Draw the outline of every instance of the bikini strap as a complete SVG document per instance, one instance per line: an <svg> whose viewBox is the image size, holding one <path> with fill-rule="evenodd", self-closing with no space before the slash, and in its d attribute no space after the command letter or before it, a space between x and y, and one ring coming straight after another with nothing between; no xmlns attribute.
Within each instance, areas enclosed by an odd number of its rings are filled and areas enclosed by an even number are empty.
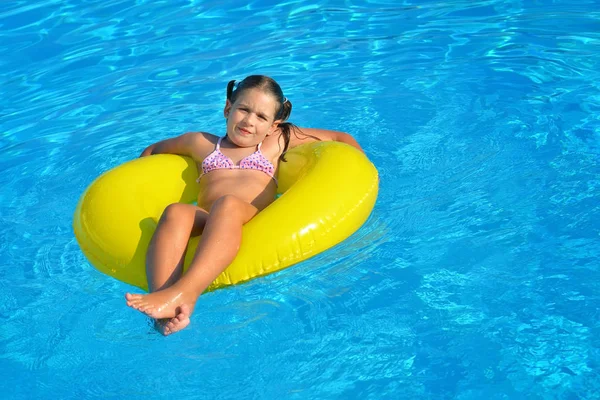
<svg viewBox="0 0 600 400"><path fill-rule="evenodd" d="M216 150L220 150L220 145L223 138L224 137L219 137L216 147Z"/></svg>
<svg viewBox="0 0 600 400"><path fill-rule="evenodd" d="M257 151L260 151L262 144L262 143L261 141L258 145Z"/></svg>

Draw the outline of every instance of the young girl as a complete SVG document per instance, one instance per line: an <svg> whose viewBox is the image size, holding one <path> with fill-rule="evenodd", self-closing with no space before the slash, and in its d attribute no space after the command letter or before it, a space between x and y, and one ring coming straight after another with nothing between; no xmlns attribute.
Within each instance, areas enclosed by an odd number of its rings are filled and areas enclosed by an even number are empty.
<svg viewBox="0 0 600 400"><path fill-rule="evenodd" d="M127 305L157 320L157 327L165 336L188 326L197 299L215 278L234 260L242 239L242 226L275 200L277 183L276 176L279 162L285 161L284 154L290 148L316 140L345 142L363 151L356 141L346 133L319 129L299 128L286 122L292 110L292 103L285 98L279 85L268 76L252 75L239 82L229 81L227 88L227 98L224 110L226 121L226 137L217 137L205 132L193 132L155 143L144 150L141 156L164 153L177 154L192 157L198 163L200 189L197 205L177 203L169 205L163 212L147 252L146 268L150 294L126 294ZM183 274L186 247L191 236L203 235L188 270Z"/></svg>

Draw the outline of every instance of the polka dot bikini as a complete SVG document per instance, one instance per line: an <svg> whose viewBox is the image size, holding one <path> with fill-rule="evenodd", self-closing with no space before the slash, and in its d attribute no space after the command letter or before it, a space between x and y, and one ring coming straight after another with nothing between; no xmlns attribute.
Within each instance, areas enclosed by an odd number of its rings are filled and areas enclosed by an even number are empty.
<svg viewBox="0 0 600 400"><path fill-rule="evenodd" d="M240 161L239 165L235 165L231 159L223 154L220 150L220 145L223 138L219 138L215 150L204 159L202 163L202 173L197 180L198 182L202 176L214 170L221 169L250 169L264 172L272 178L273 178L277 185L277 181L274 175L275 169L273 165L262 153L260 149L262 144L262 142L258 144L256 151L250 155L244 158Z"/></svg>

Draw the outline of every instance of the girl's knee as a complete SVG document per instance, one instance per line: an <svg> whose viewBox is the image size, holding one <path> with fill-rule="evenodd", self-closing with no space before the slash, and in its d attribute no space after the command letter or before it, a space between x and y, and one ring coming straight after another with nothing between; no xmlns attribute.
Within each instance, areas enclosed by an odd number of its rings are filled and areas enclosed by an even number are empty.
<svg viewBox="0 0 600 400"><path fill-rule="evenodd" d="M238 210L243 201L237 197L233 195L224 195L215 201L212 206L210 210L222 210L233 211Z"/></svg>
<svg viewBox="0 0 600 400"><path fill-rule="evenodd" d="M174 203L167 206L163 212L161 219L163 221L183 218L187 217L187 209L186 204L178 203Z"/></svg>
<svg viewBox="0 0 600 400"><path fill-rule="evenodd" d="M259 211L256 207L249 203L233 195L225 195L214 202L210 212L212 214L223 214L230 218L237 218L243 223L248 222Z"/></svg>

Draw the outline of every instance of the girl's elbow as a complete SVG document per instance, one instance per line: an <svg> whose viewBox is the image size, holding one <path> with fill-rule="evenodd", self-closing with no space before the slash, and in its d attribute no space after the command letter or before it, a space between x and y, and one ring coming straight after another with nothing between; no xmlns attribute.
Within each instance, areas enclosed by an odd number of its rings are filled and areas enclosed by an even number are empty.
<svg viewBox="0 0 600 400"><path fill-rule="evenodd" d="M339 132L339 134L337 140L338 141L348 144L356 148L362 152L364 153L364 151L354 137L348 133L344 132Z"/></svg>
<svg viewBox="0 0 600 400"><path fill-rule="evenodd" d="M336 132L333 138L333 140L340 142L347 143L349 143L353 141L353 139L351 135L345 132L344 132L338 131L340 132Z"/></svg>

